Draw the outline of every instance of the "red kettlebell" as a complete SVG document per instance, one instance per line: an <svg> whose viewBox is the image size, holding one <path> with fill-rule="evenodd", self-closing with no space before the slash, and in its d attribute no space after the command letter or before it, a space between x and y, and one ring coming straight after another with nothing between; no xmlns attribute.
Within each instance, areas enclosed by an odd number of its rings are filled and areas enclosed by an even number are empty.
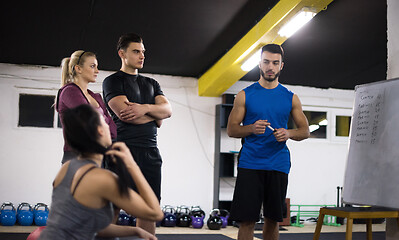
<svg viewBox="0 0 399 240"><path fill-rule="evenodd" d="M31 232L27 238L27 240L37 240L39 237L41 233L45 228L45 226L42 226L37 228L32 232Z"/></svg>

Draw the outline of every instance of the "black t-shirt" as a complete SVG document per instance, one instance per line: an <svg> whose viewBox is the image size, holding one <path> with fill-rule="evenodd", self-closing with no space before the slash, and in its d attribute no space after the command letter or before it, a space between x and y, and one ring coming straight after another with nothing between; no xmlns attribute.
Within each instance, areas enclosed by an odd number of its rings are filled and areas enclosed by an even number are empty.
<svg viewBox="0 0 399 240"><path fill-rule="evenodd" d="M155 97L159 95L164 95L158 82L151 78L140 75L133 75L120 71L119 71L104 79L103 84L103 97L106 104L107 108L111 114L113 119L117 126L117 140L125 142L126 144L138 147L157 147L157 126L155 121L144 124L132 124L121 121L108 105L109 100L117 96L125 95L130 102L142 104L155 104Z"/></svg>

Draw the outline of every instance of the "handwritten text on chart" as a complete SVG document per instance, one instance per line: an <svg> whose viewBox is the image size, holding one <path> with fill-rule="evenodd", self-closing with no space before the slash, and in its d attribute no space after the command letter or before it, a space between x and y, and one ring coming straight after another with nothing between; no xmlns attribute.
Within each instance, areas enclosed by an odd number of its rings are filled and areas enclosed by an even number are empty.
<svg viewBox="0 0 399 240"><path fill-rule="evenodd" d="M356 143L364 143L375 144L377 140L379 127L378 125L381 112L383 105L383 92L375 92L365 91L360 93L359 100L356 107L357 111L354 116L354 133L352 137L354 137Z"/></svg>

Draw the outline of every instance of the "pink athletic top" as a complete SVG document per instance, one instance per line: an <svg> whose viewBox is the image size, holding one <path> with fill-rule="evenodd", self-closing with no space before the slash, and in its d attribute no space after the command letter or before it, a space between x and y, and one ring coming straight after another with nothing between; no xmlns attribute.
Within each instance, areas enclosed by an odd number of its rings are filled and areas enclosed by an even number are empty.
<svg viewBox="0 0 399 240"><path fill-rule="evenodd" d="M69 83L62 87L58 92L56 107L56 109L58 112L61 120L61 124L63 124L63 112L67 109L76 107L82 104L90 104L88 100L83 93L79 86L73 83ZM116 139L117 134L116 130L116 126L111 117L108 113L105 105L100 94L94 93L88 89L88 93L97 101L100 107L96 109L103 115L103 116L107 124L109 125L112 139ZM64 145L64 151L72 151L71 147L65 142Z"/></svg>

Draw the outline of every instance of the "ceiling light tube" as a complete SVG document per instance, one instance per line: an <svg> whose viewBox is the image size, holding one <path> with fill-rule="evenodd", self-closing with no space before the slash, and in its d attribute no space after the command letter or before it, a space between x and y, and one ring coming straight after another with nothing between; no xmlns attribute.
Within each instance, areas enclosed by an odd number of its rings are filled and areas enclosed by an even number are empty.
<svg viewBox="0 0 399 240"><path fill-rule="evenodd" d="M249 71L253 69L254 67L258 65L261 58L261 49L260 49L257 51L241 65L241 69L244 71Z"/></svg>
<svg viewBox="0 0 399 240"><path fill-rule="evenodd" d="M288 38L291 36L299 29L312 19L316 14L316 12L307 7L302 9L292 18L279 30L278 34L282 37ZM261 49L257 51L240 66L242 70L247 72L252 70L255 66L259 64L261 53Z"/></svg>
<svg viewBox="0 0 399 240"><path fill-rule="evenodd" d="M292 18L279 30L278 34L283 37L289 38L290 37L298 30L302 27L313 18L316 14L315 12L308 8L304 8L301 10Z"/></svg>
<svg viewBox="0 0 399 240"><path fill-rule="evenodd" d="M328 122L327 119L323 119L323 120L319 122L319 126L327 126Z"/></svg>
<svg viewBox="0 0 399 240"><path fill-rule="evenodd" d="M313 124L309 126L309 131L312 132L313 132L319 129L321 127L319 125Z"/></svg>

